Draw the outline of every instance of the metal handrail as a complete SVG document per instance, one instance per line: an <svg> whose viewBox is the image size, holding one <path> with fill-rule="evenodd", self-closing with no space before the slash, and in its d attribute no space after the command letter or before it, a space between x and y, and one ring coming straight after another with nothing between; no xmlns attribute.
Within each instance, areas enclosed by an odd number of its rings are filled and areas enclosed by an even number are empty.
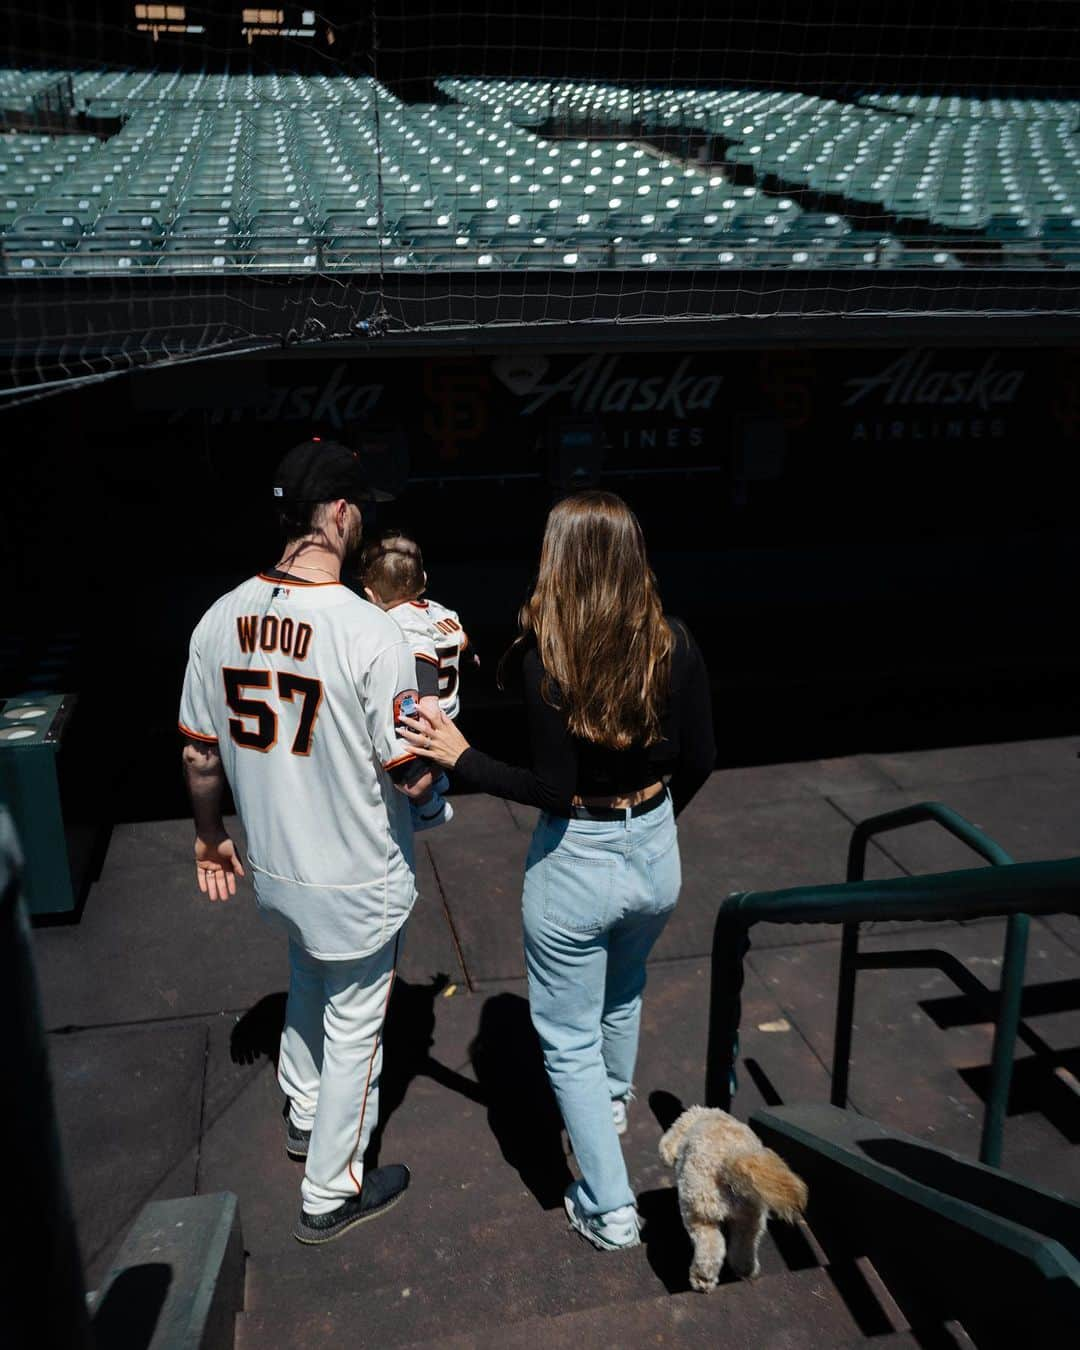
<svg viewBox="0 0 1080 1350"><path fill-rule="evenodd" d="M866 839L878 828L893 828L922 819L936 820L997 865L941 873L732 894L720 904L714 928L706 1083L706 1103L727 1108L734 1092L745 956L750 946L749 930L756 922L857 924L866 920L927 921L989 917L1025 917L1025 926L1008 937L994 1048L994 1071L985 1114L980 1159L996 1166L1000 1160L1000 1141L1022 992L1026 915L1080 912L1080 857L1034 863L1012 863L1001 849L975 826L936 802L887 815L861 824ZM875 957L860 957L849 952L850 960L870 964ZM866 846L852 839L855 856Z"/></svg>
<svg viewBox="0 0 1080 1350"><path fill-rule="evenodd" d="M848 882L862 880L864 875L866 847L870 839L878 834L930 820L939 824L993 865L1012 864L1013 858L983 831L958 813L939 802L921 802L878 815L859 822L854 828L848 851L847 878Z"/></svg>
<svg viewBox="0 0 1080 1350"><path fill-rule="evenodd" d="M1000 1165L1005 1114L1008 1101L1026 963L1029 926L1028 914L1014 913L1007 918L1000 997L995 1023L990 1086L980 1142L980 1161L993 1166ZM983 831L941 802L922 802L869 818L856 825L849 847L847 870L848 883L864 879L866 850L869 840L879 834L928 821L939 825L996 867L1012 865L1012 857ZM831 1104L842 1108L847 1106L857 970L889 968L891 953L859 954L859 922L843 924L834 1035Z"/></svg>

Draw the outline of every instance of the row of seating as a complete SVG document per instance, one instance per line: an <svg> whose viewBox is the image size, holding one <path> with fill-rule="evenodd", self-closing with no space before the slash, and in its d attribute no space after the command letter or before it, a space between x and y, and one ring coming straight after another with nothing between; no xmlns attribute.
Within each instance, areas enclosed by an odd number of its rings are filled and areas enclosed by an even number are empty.
<svg viewBox="0 0 1080 1350"><path fill-rule="evenodd" d="M863 106L874 107L894 113L922 117L979 120L983 119L1008 120L1013 122L1059 120L1068 120L1075 127L1080 116L1080 101L1060 98L972 97L959 95L925 94L873 93L860 96L857 102Z"/></svg>
<svg viewBox="0 0 1080 1350"><path fill-rule="evenodd" d="M64 69L6 69L0 69L0 110L25 111L30 107L34 95L67 78L71 79L76 109L97 117L125 116L137 103L159 102L175 106L202 105L221 108L239 103L253 104L274 103L299 108L314 104L354 103L368 96L373 81L365 77L315 75L199 73L128 71L76 71Z"/></svg>
<svg viewBox="0 0 1080 1350"><path fill-rule="evenodd" d="M725 161L752 169L758 181L844 199L854 216L869 203L898 217L951 231L986 232L992 241L1047 240L1050 246L1074 240L1080 211L1080 102L1064 100L972 99L888 95L868 96L854 105L785 91L643 90L581 82L446 80L438 82L443 93L495 116L519 108L529 120L608 125L615 131L630 124L700 133L726 147Z"/></svg>
<svg viewBox="0 0 1080 1350"><path fill-rule="evenodd" d="M484 272L520 268L562 271L619 270L654 270L770 268L788 269L909 268L942 270L961 266L948 251L907 249L893 239L869 237L842 247L828 241L814 241L797 248L773 241L748 239L740 247L717 249L660 240L634 244L568 244L531 243L526 247L505 240L497 249L469 246L444 250L411 248L394 241L353 244L341 240L321 241L303 237L254 250L228 239L172 240L159 252L117 247L99 250L94 242L63 256L30 250L5 250L2 256L6 274L94 275L103 274L274 273L380 273L403 270Z"/></svg>
<svg viewBox="0 0 1080 1350"><path fill-rule="evenodd" d="M405 104L374 80L349 77L186 75L139 72L68 72L78 97L121 110L120 131L104 140L88 136L0 135L0 244L8 272L207 267L217 270L340 267L428 266L437 258L448 268L624 265L653 267L691 258L693 265L957 267L956 250L931 236L919 244L857 226L868 202L929 226L947 219L969 228L965 254L985 245L994 261L1066 259L1080 220L1064 182L1066 168L1075 175L1076 140L1057 116L940 121L776 90L636 90L574 82L440 81L452 104ZM627 107L669 123L702 128L729 157L721 164L690 161L615 131L628 121ZM584 136L546 137L526 122L554 103L568 110L562 121L585 121ZM843 210L808 210L797 198L807 188L843 202Z"/></svg>
<svg viewBox="0 0 1080 1350"><path fill-rule="evenodd" d="M456 108L403 107L388 95L377 133L367 109L294 111L239 108L229 111L138 109L98 153L77 163L57 161L56 146L45 138L30 154L22 144L0 161L0 220L12 234L49 232L26 218L62 214L69 228L95 232L97 220L119 214L146 219L146 229L154 236L169 234L183 217L199 214L219 232L234 233L263 218L273 205L294 215L293 224L322 230L325 217L338 211L375 211L368 224L388 233L402 217L427 213L432 228L490 213L494 227L509 228L555 212L575 227L612 212L636 218L655 230L688 209L700 209L720 230L739 220L754 232L777 232L800 212L791 200L767 201L753 187L733 188L722 173L711 174L625 142L552 144L508 123L493 123Z"/></svg>

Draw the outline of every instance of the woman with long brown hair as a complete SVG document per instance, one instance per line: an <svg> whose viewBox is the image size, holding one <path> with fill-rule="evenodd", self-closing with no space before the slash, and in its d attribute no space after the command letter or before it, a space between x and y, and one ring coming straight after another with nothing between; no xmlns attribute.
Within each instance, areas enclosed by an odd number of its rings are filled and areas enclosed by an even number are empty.
<svg viewBox="0 0 1080 1350"><path fill-rule="evenodd" d="M569 1221L596 1246L607 1250L638 1245L638 1216L618 1138L624 1131L637 1052L645 962L678 899L681 871L674 819L707 778L715 759L708 681L700 652L683 624L664 616L637 519L615 494L589 490L559 501L548 516L535 591L522 610L517 641L533 759L532 770L506 765L471 747L451 720L406 719L405 737L417 753L455 771L462 783L542 810L527 859L522 903L531 1018L541 1041L546 1066L581 1173L565 1198Z"/></svg>

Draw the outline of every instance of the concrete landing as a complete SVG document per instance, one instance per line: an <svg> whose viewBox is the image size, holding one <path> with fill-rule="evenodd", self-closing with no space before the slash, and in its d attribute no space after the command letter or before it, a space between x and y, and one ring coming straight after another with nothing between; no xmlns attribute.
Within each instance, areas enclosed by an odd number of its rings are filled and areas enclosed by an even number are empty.
<svg viewBox="0 0 1080 1350"><path fill-rule="evenodd" d="M238 1342L244 1348L344 1344L575 1345L583 1341L714 1344L719 1326L732 1346L842 1345L905 1332L853 1273L823 1269L800 1231L780 1228L766 1242L763 1279L751 1286L729 1280L709 1299L688 1293L689 1247L656 1142L673 1112L703 1096L710 934L717 901L728 891L842 879L851 822L909 801L941 799L982 826L1019 860L1080 854L1080 765L1071 739L719 771L679 821L685 881L681 902L653 957L645 1005L638 1089L624 1146L646 1224L641 1250L599 1255L567 1229L560 1199L573 1171L528 1018L519 918L520 876L534 813L483 797L457 798L454 824L418 840L420 894L387 1024L381 1125L371 1160L409 1162L412 1190L390 1214L323 1249L304 1249L288 1234L299 1203L299 1168L284 1157L281 1103L273 1068L288 976L283 942L258 920L246 883L235 901L211 906L194 887L186 820L119 826L80 923L34 932L60 1116L89 1288L100 1281L134 1216L146 1200L228 1190L236 1193L250 1257ZM991 1032L944 977L932 970L860 974L851 1083L853 1105L887 1124L973 1155L977 1148ZM1006 1167L1080 1198L1080 1101L1071 1085L1080 1074L1080 922L1052 917L1032 922L1025 1021L1043 1049L1021 1051L1005 1138ZM737 1114L746 1117L758 1104L826 1100L839 933L824 926L756 928L747 967ZM946 947L991 987L998 979L1004 926L993 923L868 926L866 946ZM928 825L888 836L870 849L870 874L884 876L971 864L961 848Z"/></svg>

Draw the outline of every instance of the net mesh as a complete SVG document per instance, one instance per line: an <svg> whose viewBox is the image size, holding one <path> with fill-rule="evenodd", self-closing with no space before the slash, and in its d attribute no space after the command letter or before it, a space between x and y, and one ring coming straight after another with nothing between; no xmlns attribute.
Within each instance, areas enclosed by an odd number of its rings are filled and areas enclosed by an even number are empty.
<svg viewBox="0 0 1080 1350"><path fill-rule="evenodd" d="M205 359L284 345L395 343L426 336L527 334L538 328L726 335L747 324L863 317L950 319L1075 318L1080 229L1080 105L1075 84L1076 30L1068 4L955 5L933 22L897 24L838 4L819 18L764 4L751 21L709 17L591 18L566 6L528 12L484 5L441 13L381 0L360 17L305 9L128 4L60 24L38 10L15 12L0 80L0 333L5 381L0 407L149 364Z"/></svg>

